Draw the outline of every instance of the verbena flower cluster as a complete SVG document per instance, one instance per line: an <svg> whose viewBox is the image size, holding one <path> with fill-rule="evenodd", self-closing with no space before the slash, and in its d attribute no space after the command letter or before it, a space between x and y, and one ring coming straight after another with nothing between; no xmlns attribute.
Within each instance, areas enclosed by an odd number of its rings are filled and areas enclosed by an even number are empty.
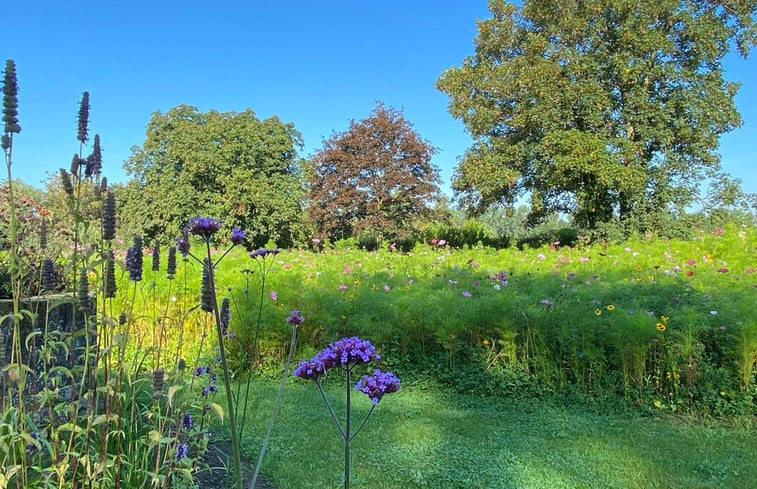
<svg viewBox="0 0 757 489"><path fill-rule="evenodd" d="M213 235L220 229L220 222L216 219L209 217L197 216L189 220L187 227L187 231L191 234L200 236L205 239L209 239Z"/></svg>
<svg viewBox="0 0 757 489"><path fill-rule="evenodd" d="M375 360L379 360L380 356L375 350L374 346L370 341L361 339L358 337L348 337L339 340L331 344L312 358L308 360L301 362L294 371L294 375L306 379L317 380L330 369L343 367L348 368L353 365L361 363L365 364Z"/></svg>
<svg viewBox="0 0 757 489"><path fill-rule="evenodd" d="M235 245L241 245L245 242L244 241L246 235L244 231L238 228L233 228L232 231L230 241Z"/></svg>
<svg viewBox="0 0 757 489"><path fill-rule="evenodd" d="M281 251L276 248L267 249L269 248L260 248L250 253L249 256L254 259L257 258L264 258L268 255L276 255Z"/></svg>
<svg viewBox="0 0 757 489"><path fill-rule="evenodd" d="M383 372L379 369L375 369L372 374L363 376L356 384L355 389L366 394L371 400L372 404L377 404L385 394L396 392L400 389L400 380L391 372Z"/></svg>

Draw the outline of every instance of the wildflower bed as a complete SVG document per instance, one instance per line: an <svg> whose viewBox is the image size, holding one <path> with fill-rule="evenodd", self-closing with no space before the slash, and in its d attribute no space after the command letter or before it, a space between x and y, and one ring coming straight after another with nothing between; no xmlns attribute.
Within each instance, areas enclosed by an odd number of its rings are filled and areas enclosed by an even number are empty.
<svg viewBox="0 0 757 489"><path fill-rule="evenodd" d="M440 245L420 244L409 254L394 253L389 246L376 252L365 252L344 241L314 252L300 250L282 251L271 264L258 298L261 273L251 268L246 254L229 255L226 267L218 272L219 294L232 300L231 330L237 338L228 345L231 365L242 365L251 352L253 336L259 335L260 347L270 369L278 370L291 333L282 320L291 309L301 310L309 319L299 330L298 359L341 337L355 335L369 339L387 355L384 364L404 379L433 378L461 391L499 397L529 397L558 394L576 395L590 400L620 398L630 401L643 411L660 410L722 416L755 414L757 322L752 310L757 294L755 231L747 227L705 232L689 243L654 236L638 237L618 246L591 242L571 249L554 246L531 250L475 248L456 251ZM185 323L185 351L204 354L211 363L215 355L203 339L209 328L191 317ZM162 277L146 272L146 284L156 283L157 298L178 304L195 299L200 284L184 281L185 289L163 299ZM261 328L257 333L251 326L259 304L262 299Z"/></svg>

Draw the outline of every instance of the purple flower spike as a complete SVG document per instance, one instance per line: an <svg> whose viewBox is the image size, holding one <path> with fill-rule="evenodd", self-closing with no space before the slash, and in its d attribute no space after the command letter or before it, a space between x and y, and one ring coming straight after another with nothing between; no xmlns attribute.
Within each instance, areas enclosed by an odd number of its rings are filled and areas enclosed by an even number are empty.
<svg viewBox="0 0 757 489"><path fill-rule="evenodd" d="M220 222L216 219L209 217L205 217L197 216L189 220L187 227L187 231L191 234L197 235L203 237L204 239L208 239L220 229Z"/></svg>
<svg viewBox="0 0 757 489"><path fill-rule="evenodd" d="M245 231L242 230L238 228L234 228L232 229L231 238L231 242L235 245L243 245L246 234Z"/></svg>
<svg viewBox="0 0 757 489"><path fill-rule="evenodd" d="M363 376L356 384L355 389L368 395L374 405L379 402L383 395L396 392L400 389L400 381L392 372L383 372L378 369L374 369L373 374Z"/></svg>

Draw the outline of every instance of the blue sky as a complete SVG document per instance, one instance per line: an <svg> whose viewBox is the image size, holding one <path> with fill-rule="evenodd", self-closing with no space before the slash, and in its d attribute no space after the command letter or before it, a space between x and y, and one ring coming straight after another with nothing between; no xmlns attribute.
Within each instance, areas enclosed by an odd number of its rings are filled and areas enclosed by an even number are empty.
<svg viewBox="0 0 757 489"><path fill-rule="evenodd" d="M122 166L133 145L143 144L145 127L152 113L186 103L202 110L240 111L250 107L261 119L274 115L294 124L304 137L303 157L313 153L332 132L346 129L351 119L366 118L379 100L402 111L418 132L440 150L432 162L442 170L443 188L447 194L455 165L471 141L462 124L447 113L448 98L433 85L445 68L460 65L465 56L472 54L477 20L488 17L487 0L409 1L405 0L241 1L200 2L196 1L46 1L6 2L2 10L3 21L0 59L14 59L18 67L21 134L15 138L13 176L38 187L60 167L69 168L71 157L77 151L76 116L82 91L91 93L90 134L101 134L104 157L104 173L112 182L126 179ZM736 100L745 124L723 138L720 150L725 170L743 181L744 190L757 193L757 144L757 64L734 55L726 60L726 77L744 83Z"/></svg>

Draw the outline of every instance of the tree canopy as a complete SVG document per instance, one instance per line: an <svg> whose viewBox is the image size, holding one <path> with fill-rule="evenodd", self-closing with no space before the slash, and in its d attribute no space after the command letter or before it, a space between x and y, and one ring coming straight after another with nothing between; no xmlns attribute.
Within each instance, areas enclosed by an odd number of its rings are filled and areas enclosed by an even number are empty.
<svg viewBox="0 0 757 489"><path fill-rule="evenodd" d="M239 227L248 231L254 245L261 246L271 239L281 246L290 246L304 235L301 205L304 193L297 151L301 146L301 137L292 124L284 123L276 117L260 120L248 109L242 112L200 112L194 107L183 105L171 109L167 113L155 112L148 124L143 146L133 148L131 156L124 166L131 179L119 195L121 220L127 229L142 233L148 238L174 239L190 217L198 215L209 215L220 219L226 228Z"/></svg>
<svg viewBox="0 0 757 489"><path fill-rule="evenodd" d="M308 214L320 235L334 239L347 237L367 232L379 238L391 239L408 236L412 232L414 220L428 214L433 203L440 198L438 169L430 163L435 149L417 133L401 112L379 103L369 117L359 121L352 121L346 131L333 134L311 161L311 171L308 178L310 203Z"/></svg>
<svg viewBox="0 0 757 489"><path fill-rule="evenodd" d="M650 214L681 211L695 198L701 179L719 173L718 138L742 123L733 100L739 84L723 79L722 58L735 48L745 57L755 40L755 0L731 1L707 0L524 0L521 9L502 0L491 0L491 18L479 22L474 54L464 60L462 66L445 70L437 86L451 97L450 113L463 121L475 141L457 167L452 186L466 207L472 211L482 211L493 205L511 205L530 192L530 214L533 221L555 212L571 213L576 223L591 228L614 219L648 227Z"/></svg>

